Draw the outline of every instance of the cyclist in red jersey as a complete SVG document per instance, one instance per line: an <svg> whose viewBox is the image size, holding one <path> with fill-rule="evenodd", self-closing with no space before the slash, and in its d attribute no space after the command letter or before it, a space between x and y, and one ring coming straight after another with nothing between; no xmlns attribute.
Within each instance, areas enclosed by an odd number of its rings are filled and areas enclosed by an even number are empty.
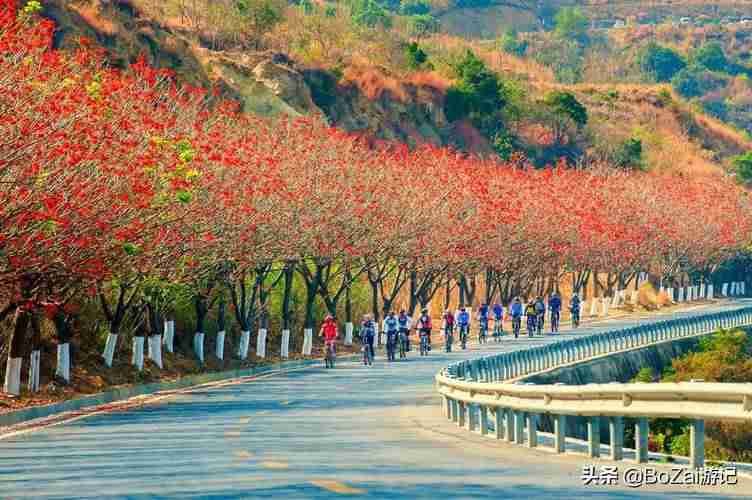
<svg viewBox="0 0 752 500"><path fill-rule="evenodd" d="M338 331L336 322L331 315L327 315L321 327L320 332L320 336L324 337L326 346L329 347L330 345L333 347L335 346L338 335Z"/></svg>

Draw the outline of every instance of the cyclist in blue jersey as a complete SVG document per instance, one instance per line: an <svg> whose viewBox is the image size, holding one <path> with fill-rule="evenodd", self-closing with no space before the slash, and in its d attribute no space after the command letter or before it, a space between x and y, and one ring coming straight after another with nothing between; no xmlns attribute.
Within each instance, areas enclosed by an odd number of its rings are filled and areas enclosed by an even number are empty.
<svg viewBox="0 0 752 500"><path fill-rule="evenodd" d="M558 332L560 316L561 306L561 299L556 291L555 291L549 299L548 303L548 307L550 312L551 322L551 332L554 333Z"/></svg>
<svg viewBox="0 0 752 500"><path fill-rule="evenodd" d="M398 323L399 338L400 352L400 358L406 358L406 353L409 349L409 336L411 325L411 319L404 310L401 310L399 315L397 319Z"/></svg>
<svg viewBox="0 0 752 500"><path fill-rule="evenodd" d="M519 336L521 325L521 321L523 313L523 306L520 297L516 297L510 306L510 312L512 319L513 327L513 331L515 338L518 338Z"/></svg>
<svg viewBox="0 0 752 500"><path fill-rule="evenodd" d="M395 361L395 352L397 347L398 335L398 320L393 311L384 319L384 327L387 338L387 353L388 361Z"/></svg>
<svg viewBox="0 0 752 500"><path fill-rule="evenodd" d="M469 333L470 319L470 315L465 308L466 307L461 307L456 319L459 330L461 345L463 350L466 349L467 338Z"/></svg>
<svg viewBox="0 0 752 500"><path fill-rule="evenodd" d="M493 337L495 338L496 342L500 342L503 331L503 319L504 309L500 302L496 302L492 308L494 319L494 326Z"/></svg>
<svg viewBox="0 0 752 500"><path fill-rule="evenodd" d="M479 343L486 343L488 330L489 316L489 308L487 304L483 303L480 307L478 312L479 330Z"/></svg>

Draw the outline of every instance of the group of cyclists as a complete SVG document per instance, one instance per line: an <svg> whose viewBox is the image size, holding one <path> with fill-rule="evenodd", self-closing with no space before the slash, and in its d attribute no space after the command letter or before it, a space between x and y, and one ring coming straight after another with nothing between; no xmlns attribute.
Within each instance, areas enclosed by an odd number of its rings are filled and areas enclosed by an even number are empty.
<svg viewBox="0 0 752 500"><path fill-rule="evenodd" d="M562 301L558 293L552 293L547 302L540 295L524 303L520 297L516 297L508 307L507 315L512 321L512 333L516 339L520 335L523 316L526 317L527 336L543 335L547 310L550 318L550 330L552 334L558 332ZM396 361L398 352L400 359L405 358L410 350L410 332L412 328L412 318L402 309L397 315L393 312L388 313L383 322L383 333L386 338L386 352L388 361ZM454 341L454 332L457 331L462 350L466 349L470 331L471 315L465 307L462 307L455 313L447 309L442 316L444 328L445 352L451 352ZM504 334L503 323L505 307L497 301L493 306L483 303L477 312L479 344L487 343L491 318L493 318L493 339L499 343ZM377 325L372 315L366 314L360 325L359 334L363 348L363 363L368 366L372 365L375 353L374 345L376 341ZM337 326L333 317L328 315L321 326L320 335L325 338L326 352L326 367L334 367ZM426 356L431 349L431 337L432 323L428 309L423 308L415 325L420 341L420 356ZM576 292L570 300L570 310L573 328L579 327L581 302Z"/></svg>

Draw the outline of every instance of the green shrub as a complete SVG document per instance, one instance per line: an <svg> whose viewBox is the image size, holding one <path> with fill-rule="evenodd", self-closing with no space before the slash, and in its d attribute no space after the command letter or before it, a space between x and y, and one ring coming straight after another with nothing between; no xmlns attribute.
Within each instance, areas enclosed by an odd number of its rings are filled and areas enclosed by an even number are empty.
<svg viewBox="0 0 752 500"><path fill-rule="evenodd" d="M689 456L690 452L690 436L688 428L680 434L672 438L669 443L669 449L672 454L677 455L685 456Z"/></svg>
<svg viewBox="0 0 752 500"><path fill-rule="evenodd" d="M507 30L502 36L499 41L501 49L505 52L520 57L525 55L528 47L528 42L519 40L517 33L512 30Z"/></svg>
<svg viewBox="0 0 752 500"><path fill-rule="evenodd" d="M632 137L625 140L618 146L614 154L614 161L615 165L621 168L634 168L643 169L643 159L642 155L643 151L642 139Z"/></svg>
<svg viewBox="0 0 752 500"><path fill-rule="evenodd" d="M418 69L427 62L428 58L427 54L422 50L416 42L411 42L406 46L405 51L408 66L412 69Z"/></svg>
<svg viewBox="0 0 752 500"><path fill-rule="evenodd" d="M656 82L667 82L671 80L675 74L686 67L686 63L682 57L675 51L652 42L640 51L637 58L639 64L642 71L653 78Z"/></svg>
<svg viewBox="0 0 752 500"><path fill-rule="evenodd" d="M544 97L544 103L550 108L552 112L570 119L579 126L584 126L588 121L588 116L586 108L581 104L571 92L561 91L551 91Z"/></svg>
<svg viewBox="0 0 752 500"><path fill-rule="evenodd" d="M744 154L737 156L732 159L732 165L739 180L745 183L752 183L752 152L748 152Z"/></svg>
<svg viewBox="0 0 752 500"><path fill-rule="evenodd" d="M717 42L710 42L693 51L690 57L693 63L712 71L723 72L728 70L729 63L721 45Z"/></svg>
<svg viewBox="0 0 752 500"><path fill-rule="evenodd" d="M484 115L495 113L501 110L505 103L504 97L501 91L501 84L497 75L485 67L485 63L468 50L463 58L454 68L455 73L459 81L447 91L445 110L448 119L452 121L466 117L470 117L474 121L481 120Z"/></svg>
<svg viewBox="0 0 752 500"><path fill-rule="evenodd" d="M692 65L685 68L680 71L672 78L671 83L677 92L686 98L699 97L709 92L723 88L727 82L727 78L707 70L699 66Z"/></svg>
<svg viewBox="0 0 752 500"><path fill-rule="evenodd" d="M558 12L555 18L555 26L554 31L558 38L564 39L575 40L582 44L587 44L589 40L587 32L590 24L588 19L580 9L576 7L565 7Z"/></svg>
<svg viewBox="0 0 752 500"><path fill-rule="evenodd" d="M420 16L429 14L431 10L430 4L424 0L403 0L400 5L400 12L402 15L413 16Z"/></svg>
<svg viewBox="0 0 752 500"><path fill-rule="evenodd" d="M653 369L649 367L643 367L632 380L632 382L637 382L652 383L655 379L655 375Z"/></svg>

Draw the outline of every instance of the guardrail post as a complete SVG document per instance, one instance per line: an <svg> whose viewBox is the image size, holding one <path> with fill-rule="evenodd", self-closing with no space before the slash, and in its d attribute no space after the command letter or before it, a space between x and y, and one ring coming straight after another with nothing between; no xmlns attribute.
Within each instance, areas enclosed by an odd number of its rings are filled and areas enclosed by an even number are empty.
<svg viewBox="0 0 752 500"><path fill-rule="evenodd" d="M524 444L524 412L518 410L514 410L514 436L516 444Z"/></svg>
<svg viewBox="0 0 752 500"><path fill-rule="evenodd" d="M637 418L637 421L635 427L635 443L636 461L639 463L646 463L648 460L648 448L649 426L648 419L644 417Z"/></svg>
<svg viewBox="0 0 752 500"><path fill-rule="evenodd" d="M443 400L444 404L445 416L446 414L447 419L451 420L451 401L449 397L448 396L444 396Z"/></svg>
<svg viewBox="0 0 752 500"><path fill-rule="evenodd" d="M610 447L610 460L619 461L623 459L624 424L622 417L611 417L609 421Z"/></svg>
<svg viewBox="0 0 752 500"><path fill-rule="evenodd" d="M457 400L451 400L452 410L452 420L455 424L459 422L459 414L460 410L459 403Z"/></svg>
<svg viewBox="0 0 752 500"><path fill-rule="evenodd" d="M479 405L480 421L480 431L481 435L486 436L488 433L488 407L483 405Z"/></svg>
<svg viewBox="0 0 752 500"><path fill-rule="evenodd" d="M596 458L600 456L600 430L599 417L593 416L588 418L587 426L588 436L588 453L591 458Z"/></svg>
<svg viewBox="0 0 752 500"><path fill-rule="evenodd" d="M505 430L505 437L507 441L511 443L515 441L515 411L511 409L506 409L505 412L506 421Z"/></svg>
<svg viewBox="0 0 752 500"><path fill-rule="evenodd" d="M690 467L697 469L704 467L705 450L704 448L705 426L704 420L700 419L696 419L691 422L690 427Z"/></svg>
<svg viewBox="0 0 752 500"><path fill-rule="evenodd" d="M473 432L477 427L477 405L471 403L466 404L467 410L467 430Z"/></svg>
<svg viewBox="0 0 752 500"><path fill-rule="evenodd" d="M537 429L538 415L533 413L528 413L527 417L528 435L528 447L533 448L537 447L537 440L538 442L537 433Z"/></svg>
<svg viewBox="0 0 752 500"><path fill-rule="evenodd" d="M464 427L465 425L465 410L466 404L462 401L458 401L458 407L457 409L458 413L457 418L456 420L459 427Z"/></svg>
<svg viewBox="0 0 752 500"><path fill-rule="evenodd" d="M496 439L500 440L504 438L504 419L505 409L500 407L495 407L495 429Z"/></svg>
<svg viewBox="0 0 752 500"><path fill-rule="evenodd" d="M554 418L554 450L558 453L564 453L566 450L566 415L555 415Z"/></svg>

